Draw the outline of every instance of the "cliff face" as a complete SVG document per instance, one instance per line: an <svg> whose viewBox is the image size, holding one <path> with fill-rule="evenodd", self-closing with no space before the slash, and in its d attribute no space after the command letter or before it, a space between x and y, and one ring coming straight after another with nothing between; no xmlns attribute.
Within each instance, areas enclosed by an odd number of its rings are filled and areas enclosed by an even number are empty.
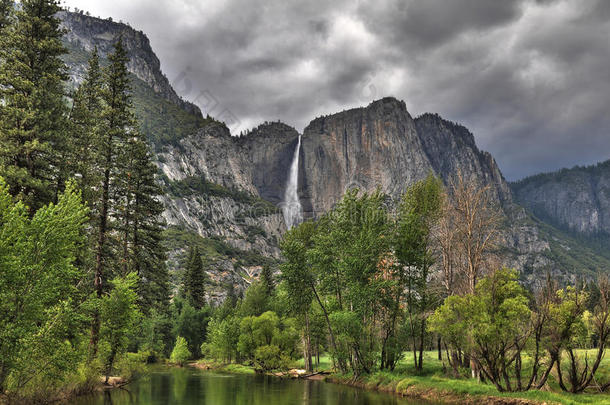
<svg viewBox="0 0 610 405"><path fill-rule="evenodd" d="M589 235L600 233L610 234L610 160L595 166L566 169L553 173L537 175L512 184L515 197L520 203L531 210L535 215L572 231Z"/></svg>
<svg viewBox="0 0 610 405"><path fill-rule="evenodd" d="M275 123L262 125L247 136L240 138L232 137L226 127L218 122L203 128L196 134L181 141L178 147L167 147L157 155L159 167L171 184L183 182L188 179L204 179L211 184L211 190L206 193L196 189L189 192L166 196L164 200L166 208L164 215L169 225L185 226L205 237L221 237L232 246L240 250L256 252L279 260L278 242L285 229L284 220L277 206L281 203L287 174L285 168L290 165L291 155L294 149L292 145L299 135L295 130L283 124ZM253 227L263 231L254 236L250 235Z"/></svg>
<svg viewBox="0 0 610 405"><path fill-rule="evenodd" d="M317 216L330 210L348 188L355 187L368 191L380 186L384 192L393 197L399 196L407 186L417 180L425 177L432 168L417 134L415 123L407 111L404 103L392 98L387 98L375 102L364 108L359 108L314 120L304 131L302 141L300 179L301 195L306 216Z"/></svg>
<svg viewBox="0 0 610 405"><path fill-rule="evenodd" d="M504 265L520 270L524 279L532 283L548 272L561 279L572 279L575 272L591 274L607 263L598 261L595 253L582 247L552 227L535 221L513 199L511 191L491 155L477 149L473 135L465 128L428 113L413 120L402 101L386 97L367 106L316 119L304 130L300 152L299 194L306 217L318 217L332 208L340 199L347 188L356 187L369 192L378 188L396 200L411 184L431 173L438 175L447 185L458 171L465 177L491 187L494 198L505 214L505 226L501 233ZM208 125L196 134L181 140L179 147L168 147L159 155L160 167L170 180L179 181L191 177L200 177L226 188L243 190L258 199L245 203L228 198L212 200L197 194L166 199L166 218L170 224L183 225L207 237L222 236L230 245L246 251L256 251L265 256L281 259L277 243L286 229L280 211L272 208L282 204L288 172L297 144L298 133L292 128L281 123L263 124L244 137L232 137L222 124ZM248 232L253 226L263 229L265 237L248 238ZM577 270L573 266L580 261L587 263Z"/></svg>
<svg viewBox="0 0 610 405"><path fill-rule="evenodd" d="M488 152L480 151L476 145L473 134L463 126L444 120L437 114L424 114L415 120L418 135L434 171L443 178L447 179L459 172L467 178L491 186L496 201L502 205L507 205L511 203L512 197L510 189L494 159Z"/></svg>
<svg viewBox="0 0 610 405"><path fill-rule="evenodd" d="M409 185L431 173L438 175L447 185L458 171L467 178L491 186L496 201L501 204L511 204L511 194L508 186L490 153L480 151L475 144L473 136L466 128L442 119L439 115L426 114L414 120L407 111L404 103L393 98L386 98L374 102L367 106L316 119L304 131L302 148L301 193L306 213L313 217L327 211L340 199L346 189L353 186L370 191L380 186L383 191L394 198L398 198Z"/></svg>
<svg viewBox="0 0 610 405"><path fill-rule="evenodd" d="M96 46L102 59L113 52L113 46L121 36L130 59L128 66L129 71L153 89L155 93L159 94L167 100L194 114L202 115L200 109L193 104L183 100L177 95L166 76L162 73L159 60L151 48L150 41L142 31L138 31L125 24L112 21L108 19L101 19L89 16L82 12L78 13L63 11L57 14L67 32L64 39L69 48L83 50L90 53ZM77 83L81 82L86 71L86 64L84 60L73 59L68 61L71 79Z"/></svg>

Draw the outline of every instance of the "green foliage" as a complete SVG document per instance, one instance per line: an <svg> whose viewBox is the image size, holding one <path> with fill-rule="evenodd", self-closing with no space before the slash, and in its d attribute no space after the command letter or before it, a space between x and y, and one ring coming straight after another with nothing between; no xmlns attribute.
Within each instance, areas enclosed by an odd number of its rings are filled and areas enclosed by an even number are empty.
<svg viewBox="0 0 610 405"><path fill-rule="evenodd" d="M191 358L191 352L190 352L185 338L178 336L170 357L170 361L177 364L182 365Z"/></svg>
<svg viewBox="0 0 610 405"><path fill-rule="evenodd" d="M119 194L122 198L118 205L121 232L123 233L123 254L124 272L132 271L139 275L138 291L140 298L140 306L146 311L152 308L160 310L167 310L169 295L169 277L167 268L165 263L166 257L165 251L162 247L162 230L166 226L161 216L164 207L157 197L163 193L156 181L157 168L152 162L152 157L146 143L139 132L131 134L121 157L120 170L118 174L118 179L127 179L122 184L118 181L120 190Z"/></svg>
<svg viewBox="0 0 610 405"><path fill-rule="evenodd" d="M255 339L254 334L253 322L255 318L254 316L246 316L241 319L240 323L239 332L239 337L237 345L237 349L241 356L246 359L252 359L255 351L257 347L257 343Z"/></svg>
<svg viewBox="0 0 610 405"><path fill-rule="evenodd" d="M209 322L206 342L201 347L202 352L215 359L227 362L230 362L237 357L237 348L239 336L240 320L234 316L231 315L223 319L214 318Z"/></svg>
<svg viewBox="0 0 610 405"><path fill-rule="evenodd" d="M205 285L207 277L202 264L201 255L197 246L190 248L188 262L186 268L185 279L184 281L186 294L190 304L196 309L201 309L205 304Z"/></svg>
<svg viewBox="0 0 610 405"><path fill-rule="evenodd" d="M270 301L271 297L267 289L267 285L261 281L254 281L246 291L244 298L240 306L240 312L245 315L259 316L270 308Z"/></svg>
<svg viewBox="0 0 610 405"><path fill-rule="evenodd" d="M100 159L100 140L102 136L99 125L100 115L102 104L101 96L102 92L102 78L97 50L95 48L88 62L87 72L83 82L74 93L73 100L73 105L70 115L71 146L67 149L69 157L68 166L69 170L76 178L79 186L83 193L83 199L93 211L100 197L99 189L95 186L101 181L99 172L93 168ZM91 218L96 219L96 215Z"/></svg>
<svg viewBox="0 0 610 405"><path fill-rule="evenodd" d="M13 10L13 6L14 4L12 0L0 0L0 32L9 24L12 16Z"/></svg>
<svg viewBox="0 0 610 405"><path fill-rule="evenodd" d="M136 291L138 280L136 273L131 273L123 278L116 278L111 282L113 287L111 291L100 299L100 343L104 350L100 350L100 357L103 362L106 377L110 376L114 366L114 362L126 351L129 340L130 333L136 326L141 316L137 306L137 301L138 297Z"/></svg>
<svg viewBox="0 0 610 405"><path fill-rule="evenodd" d="M265 371L269 371L288 368L284 359L281 354L281 351L279 347L274 345L267 345L258 347L255 351L254 358L254 362L255 366L258 370Z"/></svg>
<svg viewBox="0 0 610 405"><path fill-rule="evenodd" d="M477 282L475 293L462 296L450 296L441 307L437 309L430 319L430 330L441 335L454 350L462 350L474 357L485 373L500 391L512 390L507 369L513 361L517 361L516 365L518 390L522 390L520 372L521 352L529 335L531 312L524 289L519 285L517 271L502 268Z"/></svg>
<svg viewBox="0 0 610 405"><path fill-rule="evenodd" d="M430 269L434 263L435 249L433 237L433 229L440 218L444 195L441 180L431 174L427 178L412 185L402 197L396 222L396 233L393 241L394 253L399 265L393 268L395 284L388 295L389 321L385 325L387 340L384 344L382 365L391 369L395 367L396 362L403 346L398 338L399 329L396 325L396 321L401 319L400 303L404 289L407 296L407 309L409 317L408 327L412 342L418 341L419 359L415 354L417 345L413 344L413 349L416 369L422 370L423 354L427 316L436 305L436 297L429 289Z"/></svg>
<svg viewBox="0 0 610 405"><path fill-rule="evenodd" d="M76 285L84 278L83 272L75 266L75 258L82 241L81 234L86 217L86 208L82 205L80 195L75 190L73 183L69 183L58 199L58 203L41 207L30 219L28 211L23 203L14 201L10 194L8 185L0 177L0 391L25 389L34 376L45 376L52 379L61 379L77 360L79 340L71 328L80 328L85 320L84 307L79 305L82 296ZM6 383L10 377L10 388Z"/></svg>
<svg viewBox="0 0 610 405"><path fill-rule="evenodd" d="M210 319L209 309L206 307L199 309L194 308L189 302L174 298L173 316L175 321L174 328L174 334L185 338L188 343L189 350L195 357L199 357L201 353L200 351L201 345L206 335L208 326Z"/></svg>
<svg viewBox="0 0 610 405"><path fill-rule="evenodd" d="M0 172L5 179L11 194L24 201L32 213L45 204L54 200L59 188L65 179L63 152L67 149L67 106L65 102L64 82L67 78L61 57L66 51L61 42L62 33L56 13L60 10L59 0L23 0L15 13L15 21L3 29L0 47L0 141ZM6 19L2 15L0 24L6 24Z"/></svg>
<svg viewBox="0 0 610 405"><path fill-rule="evenodd" d="M147 374L148 370L146 367L146 362L148 357L148 353L125 353L116 360L114 368L120 377L128 382L133 381Z"/></svg>
<svg viewBox="0 0 610 405"><path fill-rule="evenodd" d="M162 358L169 357L173 342L173 329L175 320L171 319L167 314L161 313L153 309L142 319L141 328L137 331L138 335L136 338L139 348L143 351L148 353L147 362L155 362Z"/></svg>
<svg viewBox="0 0 610 405"><path fill-rule="evenodd" d="M312 246L307 253L307 259L316 270L320 293L326 294L334 300L334 310L353 312L359 321L364 324L366 319L371 319L379 308L384 290L388 283L383 277L380 263L388 254L392 238L391 225L385 203L385 197L379 190L371 194L361 193L354 189L347 192L334 210L318 223ZM377 350L378 341L374 326L362 328L362 334L359 339L350 341L355 355L350 357L350 363L354 373L367 372L373 367L372 353ZM332 348L338 352L340 348Z"/></svg>
<svg viewBox="0 0 610 405"><path fill-rule="evenodd" d="M285 260L280 267L282 273L281 277L287 292L287 302L290 311L296 314L306 313L310 309L313 298L313 292L311 287L314 281L313 269L308 265L307 258L307 252L311 247L313 243L312 239L315 231L315 223L306 221L293 228L286 233L281 243L281 247Z"/></svg>

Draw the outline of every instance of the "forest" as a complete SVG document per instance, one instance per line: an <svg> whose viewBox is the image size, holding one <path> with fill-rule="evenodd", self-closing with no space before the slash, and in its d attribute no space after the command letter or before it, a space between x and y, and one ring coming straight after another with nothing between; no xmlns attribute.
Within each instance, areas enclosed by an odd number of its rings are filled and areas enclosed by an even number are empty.
<svg viewBox="0 0 610 405"><path fill-rule="evenodd" d="M409 363L412 376L424 375L432 354L444 377L490 385L498 392L553 390L575 394L609 389L610 377L603 364L610 331L610 282L605 278L579 281L570 286L558 285L550 273L534 286L521 284L517 272L503 267L501 241L505 216L490 187L458 174L447 185L432 174L410 186L398 202L381 193L349 189L335 208L318 219L306 221L286 232L280 244L283 259L279 267L261 266L260 276L241 295L228 283L224 301L217 305L205 299L209 280L197 246L186 246L184 276L176 286L171 284L163 238L162 178L154 162L154 154L134 114L133 89L127 67L128 57L120 38L104 67L94 49L84 78L74 91L68 91L61 26L55 15L61 8L55 0L24 0L17 9L11 1L0 2L0 402L40 402L91 391L115 375L128 382L146 372L147 364L162 363L180 366L200 361L218 364L239 364L261 373L278 372L302 367L307 375L322 370L355 380L381 372L404 374L399 364ZM238 193L212 187L205 179L192 179L202 192Z"/></svg>

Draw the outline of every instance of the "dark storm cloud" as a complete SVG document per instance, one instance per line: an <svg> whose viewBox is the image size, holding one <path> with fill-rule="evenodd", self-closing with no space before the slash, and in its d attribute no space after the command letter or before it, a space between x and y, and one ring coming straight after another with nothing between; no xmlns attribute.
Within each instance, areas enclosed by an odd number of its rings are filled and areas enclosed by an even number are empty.
<svg viewBox="0 0 610 405"><path fill-rule="evenodd" d="M90 9L94 14L125 20L148 34L170 80L174 78L177 90L215 116L234 115L240 124L232 127L234 134L264 121L281 119L301 130L313 117L368 103L373 99L389 95L404 99L413 116L431 110L472 129L479 145L493 153L507 177L512 179L545 170L610 159L610 0L406 0L336 1L228 0L224 1L170 0L147 1L89 0L87 5L71 0L66 4Z"/></svg>

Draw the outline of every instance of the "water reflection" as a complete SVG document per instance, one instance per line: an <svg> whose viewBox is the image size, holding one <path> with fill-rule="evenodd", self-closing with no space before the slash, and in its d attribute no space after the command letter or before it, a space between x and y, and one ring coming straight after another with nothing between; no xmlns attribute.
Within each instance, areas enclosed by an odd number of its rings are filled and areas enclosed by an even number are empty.
<svg viewBox="0 0 610 405"><path fill-rule="evenodd" d="M148 377L128 386L124 389L118 389L77 399L71 405L188 405L326 405L344 404L365 405L410 405L424 403L406 400L392 395L376 393L317 381L283 380L267 376L227 375L205 372L187 368L183 369L174 368L155 371Z"/></svg>

